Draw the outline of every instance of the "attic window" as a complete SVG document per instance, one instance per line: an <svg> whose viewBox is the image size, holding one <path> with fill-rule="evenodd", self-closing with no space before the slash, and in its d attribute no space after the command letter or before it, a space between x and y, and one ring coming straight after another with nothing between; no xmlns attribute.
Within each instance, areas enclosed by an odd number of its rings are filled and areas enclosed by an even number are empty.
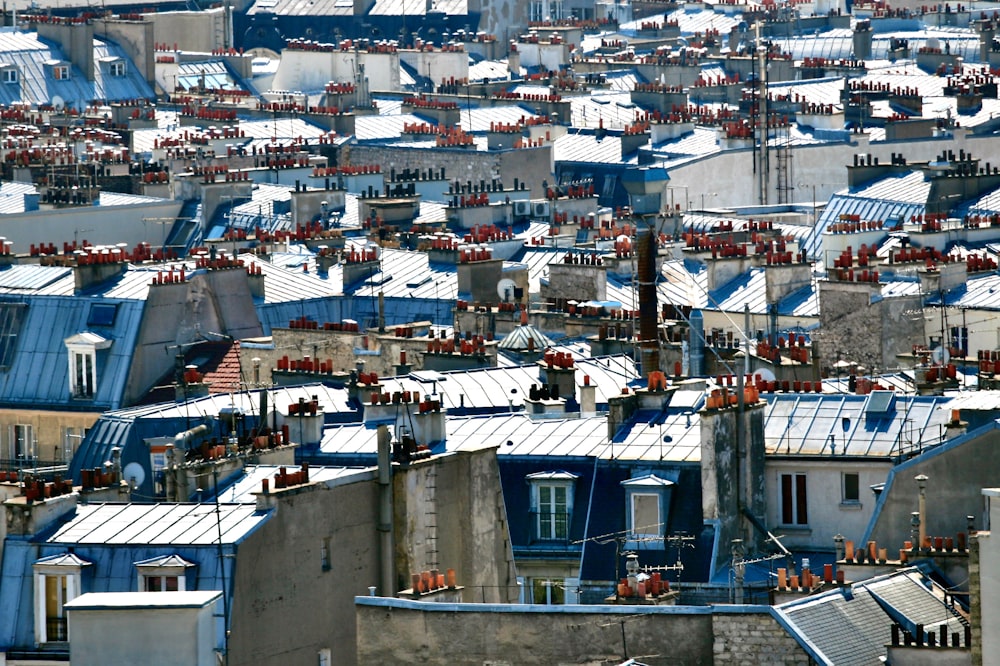
<svg viewBox="0 0 1000 666"><path fill-rule="evenodd" d="M11 84L19 82L18 69L11 65L4 65L0 71L0 81Z"/></svg>
<svg viewBox="0 0 1000 666"><path fill-rule="evenodd" d="M107 349L113 342L93 332L86 331L63 340L68 351L69 373L69 388L72 398L86 400L93 399L96 394L97 373L96 352L102 349Z"/></svg>
<svg viewBox="0 0 1000 666"><path fill-rule="evenodd" d="M70 72L68 64L54 64L52 67L52 75L54 80L68 80L70 77Z"/></svg>
<svg viewBox="0 0 1000 666"><path fill-rule="evenodd" d="M138 573L138 591L152 592L167 591L186 591L186 569L196 566L176 554L163 557L157 557L135 563Z"/></svg>
<svg viewBox="0 0 1000 666"><path fill-rule="evenodd" d="M652 474L626 480L621 483L626 492L626 516L627 534L626 549L661 549L665 548L663 538L667 531L667 522L671 493L674 482Z"/></svg>
<svg viewBox="0 0 1000 666"><path fill-rule="evenodd" d="M27 311L27 303L0 303L0 371L6 371L12 366L18 335Z"/></svg>
<svg viewBox="0 0 1000 666"><path fill-rule="evenodd" d="M895 395L895 391L873 391L869 394L864 410L866 417L876 418L886 416L894 412Z"/></svg>
<svg viewBox="0 0 1000 666"><path fill-rule="evenodd" d="M119 78L125 76L126 72L126 65L124 61L120 60L116 60L109 64L109 72L110 76Z"/></svg>
<svg viewBox="0 0 1000 666"><path fill-rule="evenodd" d="M117 304L93 304L90 309L87 324L89 326L114 326L117 309Z"/></svg>

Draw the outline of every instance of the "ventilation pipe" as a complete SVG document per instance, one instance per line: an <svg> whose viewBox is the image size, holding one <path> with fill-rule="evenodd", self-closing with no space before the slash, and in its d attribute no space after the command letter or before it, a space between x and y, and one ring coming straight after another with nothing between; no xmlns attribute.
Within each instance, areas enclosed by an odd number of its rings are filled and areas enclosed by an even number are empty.
<svg viewBox="0 0 1000 666"><path fill-rule="evenodd" d="M180 449L187 450L191 442L194 438L208 433L209 429L207 425L203 424L186 431L181 432L176 435L174 441L174 445L175 449Z"/></svg>
<svg viewBox="0 0 1000 666"><path fill-rule="evenodd" d="M393 559L394 555L393 542L393 513L391 450L391 439L387 425L379 425L377 431L377 476L379 503L378 529L379 535L379 555L380 585L383 597L391 597L395 595Z"/></svg>

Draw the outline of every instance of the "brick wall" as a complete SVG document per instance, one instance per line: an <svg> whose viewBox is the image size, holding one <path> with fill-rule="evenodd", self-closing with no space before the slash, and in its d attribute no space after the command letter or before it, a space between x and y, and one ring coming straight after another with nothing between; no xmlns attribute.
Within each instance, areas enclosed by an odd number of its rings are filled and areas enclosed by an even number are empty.
<svg viewBox="0 0 1000 666"><path fill-rule="evenodd" d="M717 612L713 614L713 665L718 666L757 666L799 664L807 665L813 663L810 657L778 623L769 613L746 613L730 614Z"/></svg>

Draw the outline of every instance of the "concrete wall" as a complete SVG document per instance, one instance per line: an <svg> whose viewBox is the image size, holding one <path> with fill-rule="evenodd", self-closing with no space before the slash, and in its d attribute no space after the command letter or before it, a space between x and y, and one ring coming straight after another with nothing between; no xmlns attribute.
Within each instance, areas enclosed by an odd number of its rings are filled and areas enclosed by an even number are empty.
<svg viewBox="0 0 1000 666"><path fill-rule="evenodd" d="M161 246L164 232L158 224L147 222L143 219L176 219L182 205L181 201L166 200L141 204L103 207L97 206L51 209L19 213L5 214L0 222L0 234L13 244L14 252L27 252L32 243L47 242L59 242L77 237L81 240L85 239L95 245L113 245L125 242L130 248L142 241L149 241L154 247Z"/></svg>
<svg viewBox="0 0 1000 666"><path fill-rule="evenodd" d="M795 174L791 201L814 201L813 192L815 186L815 201L825 201L838 191L847 187L847 165L852 164L854 154L867 153L879 157L880 163L890 163L891 153L902 153L909 162L934 160L942 150L949 149L957 154L961 148L992 164L1000 163L1000 145L988 137L975 137L963 128L955 130L953 138L932 139L913 141L869 143L865 135L852 135L850 143L821 146L795 147L791 149L791 171ZM747 205L747 192L757 192L753 163L753 150L735 152L725 152L670 169L671 187L686 190L689 202L697 202L703 194L716 207ZM776 170L772 167L769 202L774 203L778 201L777 191L778 181Z"/></svg>
<svg viewBox="0 0 1000 666"><path fill-rule="evenodd" d="M221 595L215 601L199 608L130 607L126 608L80 609L69 609L70 645L70 657L75 666L126 666L139 663L149 666L170 666L181 663L193 666L214 666L216 662L217 615L222 615ZM93 599L95 604L108 595L88 594L78 598L77 603ZM135 592L136 597L146 596ZM137 598L137 607L142 605Z"/></svg>
<svg viewBox="0 0 1000 666"><path fill-rule="evenodd" d="M370 89L375 91L386 90L396 91L400 90L399 58L398 53L370 53L355 51L311 51L285 50L281 55L281 61L273 81L273 90L300 91L320 91L329 81L354 82L356 78L356 65L364 66Z"/></svg>
<svg viewBox="0 0 1000 666"><path fill-rule="evenodd" d="M1000 540L993 539L991 531L982 531L970 539L969 566L969 584L970 602L969 617L972 633L972 663L976 666L997 666L1000 662L1000 637L995 630L1000 614ZM998 504L993 497L989 497L991 522L995 519L1000 520L1000 512L992 509ZM996 493L996 489L984 489L984 493Z"/></svg>
<svg viewBox="0 0 1000 666"><path fill-rule="evenodd" d="M833 537L839 533L859 546L874 512L876 499L869 486L883 482L892 464L887 461L865 460L840 462L832 459L809 459L803 456L795 459L776 459L769 456L766 463L767 505L767 524L773 533L784 535L782 542L787 548L834 551ZM780 476L787 473L806 473L806 486L808 526L783 525L781 518L781 501ZM843 503L842 477L844 473L857 473L859 478L860 503ZM842 450L842 443L837 441L838 450Z"/></svg>
<svg viewBox="0 0 1000 666"><path fill-rule="evenodd" d="M744 607L730 615L730 609L699 607L636 606L512 606L420 603L398 600L358 599L356 605L358 636L358 655L360 663L389 663L525 665L536 664L611 664L634 658L651 665L809 664L809 658L780 627L766 607Z"/></svg>
<svg viewBox="0 0 1000 666"><path fill-rule="evenodd" d="M997 481L996 469L1000 469L1000 432L990 425L982 430L958 441L943 445L933 452L913 459L895 468L883 492L868 539L876 540L892 552L910 538L910 514L918 509L918 489L913 477L924 473L928 478L926 491L926 534L933 536L953 536L967 529L966 515L975 516L976 525L982 527L983 498L980 493L981 488L995 486Z"/></svg>
<svg viewBox="0 0 1000 666"><path fill-rule="evenodd" d="M196 12L190 11L160 12L146 15L147 20L152 21L154 28L153 35L156 42L171 45L176 44L180 50L210 53L216 49L221 49L233 43L231 25L227 25L225 10L221 7ZM226 35L228 30L228 42Z"/></svg>
<svg viewBox="0 0 1000 666"><path fill-rule="evenodd" d="M353 597L368 594L368 586L379 585L378 489L372 471L338 481L271 492L270 501L274 515L239 547L235 577L230 664L315 666L320 649L331 648L339 666L366 662L355 654L356 632ZM442 569L455 568L459 584L467 586L468 594L486 595L487 600L506 601L503 590L516 586L494 449L440 457L394 469L394 537L399 589L409 586L409 572L426 564L428 543L435 543ZM322 553L325 544L329 554L330 569L324 571Z"/></svg>

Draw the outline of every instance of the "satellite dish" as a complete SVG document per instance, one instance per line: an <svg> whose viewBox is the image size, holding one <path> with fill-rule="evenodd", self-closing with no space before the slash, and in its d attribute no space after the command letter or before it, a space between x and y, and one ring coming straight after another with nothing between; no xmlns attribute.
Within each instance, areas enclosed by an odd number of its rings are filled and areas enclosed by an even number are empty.
<svg viewBox="0 0 1000 666"><path fill-rule="evenodd" d="M51 101L54 108L57 112L62 112L65 107L65 102L61 96L55 95Z"/></svg>
<svg viewBox="0 0 1000 666"><path fill-rule="evenodd" d="M754 372L753 376L755 380L766 381L766 382L775 381L775 375L770 369L766 368L760 368Z"/></svg>
<svg viewBox="0 0 1000 666"><path fill-rule="evenodd" d="M137 462L131 462L126 465L123 470L123 477L128 482L131 487L141 486L145 478L145 471L141 464Z"/></svg>
<svg viewBox="0 0 1000 666"><path fill-rule="evenodd" d="M950 359L950 354L946 348L942 346L940 346L933 349L931 353L931 358L936 365L945 365L949 363Z"/></svg>
<svg viewBox="0 0 1000 666"><path fill-rule="evenodd" d="M516 287L516 283L512 279L504 278L497 283L497 293L502 302L514 302L515 299L514 295Z"/></svg>

